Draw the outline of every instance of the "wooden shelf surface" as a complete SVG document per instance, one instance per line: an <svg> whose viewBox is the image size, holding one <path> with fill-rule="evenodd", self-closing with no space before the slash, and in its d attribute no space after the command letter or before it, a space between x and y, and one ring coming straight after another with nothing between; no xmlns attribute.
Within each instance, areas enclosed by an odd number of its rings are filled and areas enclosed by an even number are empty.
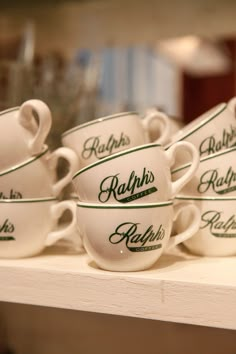
<svg viewBox="0 0 236 354"><path fill-rule="evenodd" d="M0 301L53 307L150 319L223 328L236 329L236 257L222 258L203 258L192 256L179 249L169 254L163 255L153 267L146 271L129 273L109 272L98 269L85 253L80 254L74 251L72 247L64 242L48 249L40 255L32 258L15 260L0 260Z"/></svg>

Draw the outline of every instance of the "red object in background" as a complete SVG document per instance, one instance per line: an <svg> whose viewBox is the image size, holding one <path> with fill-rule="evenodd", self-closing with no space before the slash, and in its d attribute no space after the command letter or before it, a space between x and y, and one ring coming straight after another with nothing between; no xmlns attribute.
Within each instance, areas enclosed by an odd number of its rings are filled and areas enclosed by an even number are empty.
<svg viewBox="0 0 236 354"><path fill-rule="evenodd" d="M186 73L183 73L182 80L183 93L182 98L182 115L184 118L184 124L188 123L219 103L226 102L231 98L236 95L235 84L236 86L236 39L230 39L228 40L224 40L223 43L228 50L233 64L231 69L228 73L219 75L202 77L195 77L190 75Z"/></svg>

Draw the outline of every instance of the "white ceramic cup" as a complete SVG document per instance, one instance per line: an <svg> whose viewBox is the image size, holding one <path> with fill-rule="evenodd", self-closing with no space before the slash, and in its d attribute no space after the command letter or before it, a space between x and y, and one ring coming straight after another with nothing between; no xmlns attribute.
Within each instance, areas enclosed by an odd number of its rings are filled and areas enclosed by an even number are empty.
<svg viewBox="0 0 236 354"><path fill-rule="evenodd" d="M219 198L207 197L202 198L187 196L176 197L176 201L183 202L190 201L197 206L201 213L201 220L199 229L190 240L184 242L185 246L191 253L202 256L211 256L215 257L222 256L232 256L236 255L236 197ZM187 209L185 215L181 216L176 224L175 229L177 231L184 226L192 218Z"/></svg>
<svg viewBox="0 0 236 354"><path fill-rule="evenodd" d="M42 153L29 159L18 165L16 165L7 170L0 172L0 199L38 198L41 197L58 196L64 187L70 183L74 174L78 169L78 159L75 152L68 148L62 147L57 149L50 153L46 145ZM57 166L60 158L63 158L69 166L66 174L59 179L55 180Z"/></svg>
<svg viewBox="0 0 236 354"><path fill-rule="evenodd" d="M37 199L24 199L0 200L0 258L17 258L33 256L39 253L47 246L51 245L75 231L77 222L76 221L76 204L72 201L67 200L59 202L54 198L39 198ZM58 221L64 212L69 210L71 214L71 221L61 228L57 228Z"/></svg>
<svg viewBox="0 0 236 354"><path fill-rule="evenodd" d="M234 148L225 149L200 159L199 166L192 179L185 185L183 187L181 191L181 195L195 196L200 197L210 196L215 197L220 196L224 197L231 196L236 196L236 170L235 166L236 154L236 147L232 147ZM179 178L186 173L190 166L188 164L182 166L178 169L172 170L172 177L174 180Z"/></svg>
<svg viewBox="0 0 236 354"><path fill-rule="evenodd" d="M227 103L221 103L183 127L184 128L171 137L171 142L167 144L167 148L177 141L187 141L193 143L198 149L200 157L204 157L217 152L221 150L229 148L236 144L236 116L235 112L236 104L236 96ZM185 163L187 158L186 156L179 156L179 161Z"/></svg>
<svg viewBox="0 0 236 354"><path fill-rule="evenodd" d="M74 176L72 180L75 191L81 201L97 202L104 203L140 203L165 201L173 198L192 177L197 169L199 162L199 156L195 147L191 144L187 142L180 142L173 145L170 149L166 150L160 145L153 143L143 145L120 152L103 159L79 170ZM192 159L192 164L183 176L172 183L170 169L175 160L175 154L178 152L188 151L191 155Z"/></svg>
<svg viewBox="0 0 236 354"><path fill-rule="evenodd" d="M172 116L166 115L168 120L169 120L169 137L170 138L166 139L165 145L169 142L172 136L180 131L184 127L184 123L181 118L174 116ZM159 123L154 120L153 120L150 125L149 130L150 141L152 142L156 140L158 138L159 130ZM158 112L161 112L156 108L155 107L147 110L147 114Z"/></svg>
<svg viewBox="0 0 236 354"><path fill-rule="evenodd" d="M106 270L115 271L135 271L147 269L155 263L164 251L171 248L189 238L199 229L200 213L196 206L183 203L177 206L173 206L173 201L168 201L161 203L155 203L132 205L123 205L111 204L107 205L77 202L77 220L83 244L87 252L99 267ZM178 234L170 237L173 222L188 209L192 217L191 221L187 227Z"/></svg>
<svg viewBox="0 0 236 354"><path fill-rule="evenodd" d="M155 121L157 125L160 135L156 142L163 144L168 140L170 128L168 118L165 114L158 112L151 113L142 118L135 112L125 112L116 114L97 119L77 126L65 132L62 136L62 144L74 150L79 157L80 168L84 167L96 161L115 153L129 148L147 143L150 141L149 134L149 129L152 122Z"/></svg>
<svg viewBox="0 0 236 354"><path fill-rule="evenodd" d="M7 169L14 165L18 164L34 155L38 154L42 151L44 143L50 130L52 121L51 113L47 105L42 101L34 99L35 100L28 100L19 107L11 108L0 113L0 129L1 133L0 146L0 171ZM37 118L34 117L36 113Z"/></svg>

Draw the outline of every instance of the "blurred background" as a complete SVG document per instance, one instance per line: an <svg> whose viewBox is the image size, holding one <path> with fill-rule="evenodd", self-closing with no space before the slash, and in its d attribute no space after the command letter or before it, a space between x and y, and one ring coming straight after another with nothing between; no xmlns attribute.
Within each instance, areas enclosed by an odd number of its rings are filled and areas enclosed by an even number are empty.
<svg viewBox="0 0 236 354"><path fill-rule="evenodd" d="M220 102L226 101L236 94L236 0L177 0L173 1L145 0L42 0L37 2L28 0L0 1L0 111L19 105L27 99L38 98L46 102L52 111L53 123L48 142L53 149L61 145L60 137L63 132L77 124L122 111L135 110L143 114L152 107L156 107L177 119L181 124L185 124ZM166 322L139 320L124 317L36 307L5 302L0 304L0 353L38 354L91 353L123 353L150 354L159 352L171 354L193 354L194 343L198 344L198 352L204 354L234 354L236 350L235 332L227 330L184 325ZM167 340L167 334L171 333L171 341Z"/></svg>
<svg viewBox="0 0 236 354"><path fill-rule="evenodd" d="M18 105L30 98L38 98L44 100L49 106L53 115L53 126L48 143L54 148L60 145L60 134L74 125L106 115L123 111L135 110L143 114L151 107L157 107L185 124L216 104L227 100L235 95L236 82L235 68L236 46L235 37L236 27L233 15L236 7L233 1L201 1L196 4L185 0L172 2L149 1L148 6L142 1L50 1L33 4L29 1L1 2L0 25L0 111Z"/></svg>

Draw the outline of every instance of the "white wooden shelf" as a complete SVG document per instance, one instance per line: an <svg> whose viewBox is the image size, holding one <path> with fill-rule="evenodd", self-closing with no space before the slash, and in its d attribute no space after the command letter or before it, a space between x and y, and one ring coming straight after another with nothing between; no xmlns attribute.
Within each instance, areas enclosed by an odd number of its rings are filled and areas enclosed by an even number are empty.
<svg viewBox="0 0 236 354"><path fill-rule="evenodd" d="M31 258L18 260L0 260L0 301L53 307L135 317L231 329L236 329L236 257L224 258L203 258L192 256L180 250L176 250L171 254L162 256L153 268L143 272L123 273L113 273L98 269L85 253L79 255L64 243L50 248L39 256Z"/></svg>

